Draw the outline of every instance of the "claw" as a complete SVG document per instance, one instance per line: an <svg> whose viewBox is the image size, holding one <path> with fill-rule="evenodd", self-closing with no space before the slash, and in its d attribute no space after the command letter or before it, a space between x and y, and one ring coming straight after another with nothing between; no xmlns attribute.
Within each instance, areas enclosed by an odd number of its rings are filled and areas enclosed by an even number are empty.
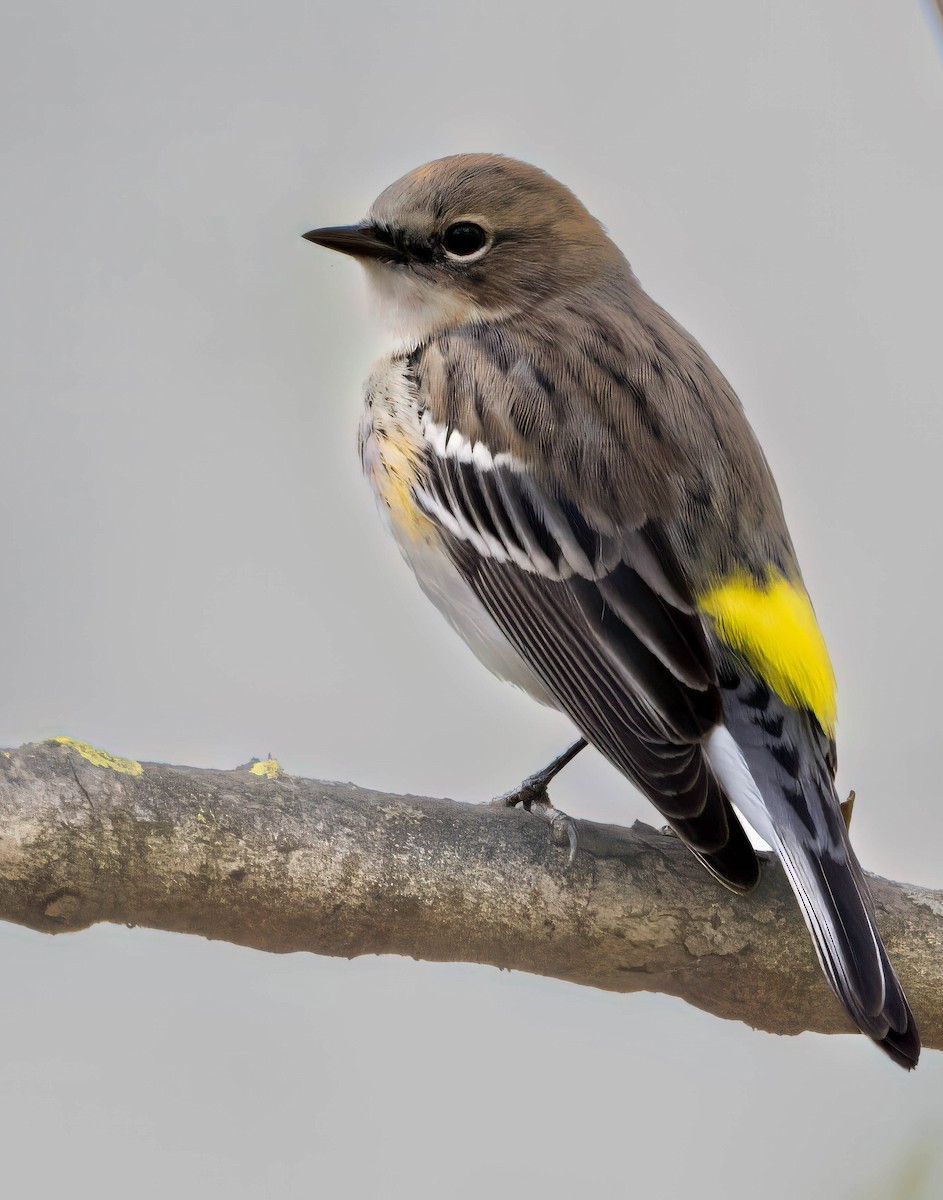
<svg viewBox="0 0 943 1200"><path fill-rule="evenodd" d="M569 847L568 861L566 865L571 866L575 860L579 847L579 837L577 825L567 814L553 807L548 798L545 802L538 805L535 815L539 815L548 822L553 840L555 845L562 846L566 843ZM535 812L533 806L529 811Z"/></svg>
<svg viewBox="0 0 943 1200"><path fill-rule="evenodd" d="M575 822L571 819L557 810L557 815L562 816L569 845L568 866L572 866L575 861L579 848L579 837L578 828Z"/></svg>
<svg viewBox="0 0 943 1200"><path fill-rule="evenodd" d="M520 804L527 812L540 817L549 824L553 843L560 846L569 845L568 866L573 865L579 848L579 837L577 825L566 813L554 807L545 788L529 787L531 781L527 780L517 789L497 797L490 802L492 806L513 808Z"/></svg>
<svg viewBox="0 0 943 1200"><path fill-rule="evenodd" d="M577 826L571 818L553 806L548 793L548 785L555 776L587 744L581 739L544 769L528 777L516 788L497 797L490 802L492 806L513 808L520 804L527 811L540 816L549 823L554 844L561 846L565 844L569 845L568 866L574 863L579 847L579 838Z"/></svg>

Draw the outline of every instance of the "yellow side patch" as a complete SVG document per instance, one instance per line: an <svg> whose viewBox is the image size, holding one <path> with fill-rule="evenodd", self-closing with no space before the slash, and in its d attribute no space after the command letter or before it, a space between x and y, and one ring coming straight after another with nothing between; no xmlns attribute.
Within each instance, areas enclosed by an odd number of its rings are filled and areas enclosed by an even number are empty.
<svg viewBox="0 0 943 1200"><path fill-rule="evenodd" d="M428 516L416 504L412 490L417 478L415 457L406 449L390 441L380 443L379 453L382 465L373 480L380 497L398 526L413 539L427 539L434 533L434 528Z"/></svg>
<svg viewBox="0 0 943 1200"><path fill-rule="evenodd" d="M281 767L277 760L273 759L268 759L253 763L249 769L250 773L273 780L277 779L281 771Z"/></svg>
<svg viewBox="0 0 943 1200"><path fill-rule="evenodd" d="M807 595L801 585L792 583L772 570L765 585L745 575L734 576L718 584L699 597L698 605L711 619L717 634L730 648L740 654L765 683L790 706L810 709L826 733L833 734L837 717L836 683L826 646Z"/></svg>
<svg viewBox="0 0 943 1200"><path fill-rule="evenodd" d="M75 751L95 766L113 770L117 772L133 776L139 776L144 772L141 764L134 760L120 758L88 744L66 736L59 736L50 740L56 743L63 745Z"/></svg>
<svg viewBox="0 0 943 1200"><path fill-rule="evenodd" d="M418 483L424 450L416 388L404 360L386 360L378 365L366 386L367 408L361 430L361 451L365 470L381 503L386 507L398 533L413 541L431 541L435 536L435 525L416 502L413 490Z"/></svg>

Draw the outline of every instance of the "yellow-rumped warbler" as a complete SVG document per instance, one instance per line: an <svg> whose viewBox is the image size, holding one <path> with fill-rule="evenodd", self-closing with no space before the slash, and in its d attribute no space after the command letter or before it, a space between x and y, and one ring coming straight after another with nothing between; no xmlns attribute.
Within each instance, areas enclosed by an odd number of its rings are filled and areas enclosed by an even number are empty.
<svg viewBox="0 0 943 1200"><path fill-rule="evenodd" d="M578 731L650 799L709 872L736 892L751 890L759 878L758 861L731 803L778 854L791 881L829 983L857 1026L907 1069L917 1065L920 1043L913 1016L879 937L869 890L852 848L834 786L836 701L833 671L801 575L772 475L733 390L699 345L644 293L620 250L570 191L533 166L496 155L459 155L421 166L383 191L362 224L314 230L304 237L358 258L402 343L374 368L367 386L361 441L364 466L399 545L426 593L489 669L570 716ZM581 742L538 778L541 786Z"/></svg>

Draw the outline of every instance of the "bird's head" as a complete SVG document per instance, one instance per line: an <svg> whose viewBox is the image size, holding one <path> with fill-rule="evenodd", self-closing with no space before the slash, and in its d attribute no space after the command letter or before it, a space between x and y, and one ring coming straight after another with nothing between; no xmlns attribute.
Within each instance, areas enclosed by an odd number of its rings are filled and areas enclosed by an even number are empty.
<svg viewBox="0 0 943 1200"><path fill-rule="evenodd" d="M304 235L308 240L353 256L365 265L386 322L403 336L420 338L435 330L478 320L487 320L532 308L548 295L569 293L592 284L606 274L628 272L627 264L597 221L567 188L532 165L493 154L467 154L438 159L405 175L380 194L364 221L356 225L316 229Z"/></svg>

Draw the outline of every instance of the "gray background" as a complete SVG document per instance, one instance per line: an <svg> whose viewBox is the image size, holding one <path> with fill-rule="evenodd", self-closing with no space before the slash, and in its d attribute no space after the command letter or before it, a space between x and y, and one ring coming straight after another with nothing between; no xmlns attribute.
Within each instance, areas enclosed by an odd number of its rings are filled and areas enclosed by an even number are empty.
<svg viewBox="0 0 943 1200"><path fill-rule="evenodd" d="M704 342L738 389L773 464L841 683L841 784L859 789L855 836L863 862L883 874L942 886L940 779L940 321L943 77L939 41L917 3L723 0L561 4L305 3L49 3L7 3L0 52L3 134L2 587L0 591L0 745L66 733L141 759L226 767L272 751L291 772L478 801L511 785L567 741L567 723L488 677L423 600L378 522L354 457L360 382L376 350L357 267L298 238L311 225L357 219L383 185L418 163L455 150L499 150L535 161L570 184L606 223L649 289ZM942 1195L943 1057L931 1053L910 1078L857 1038L770 1038L656 996L619 997L476 967L268 956L198 940L109 927L56 940L0 926L0 1159L6 1194L29 1196L425 1196L639 1194L650 1196L889 1196L906 1165L932 1174L926 1195ZM555 798L576 814L628 821L653 812L599 759L586 754L561 780Z"/></svg>

